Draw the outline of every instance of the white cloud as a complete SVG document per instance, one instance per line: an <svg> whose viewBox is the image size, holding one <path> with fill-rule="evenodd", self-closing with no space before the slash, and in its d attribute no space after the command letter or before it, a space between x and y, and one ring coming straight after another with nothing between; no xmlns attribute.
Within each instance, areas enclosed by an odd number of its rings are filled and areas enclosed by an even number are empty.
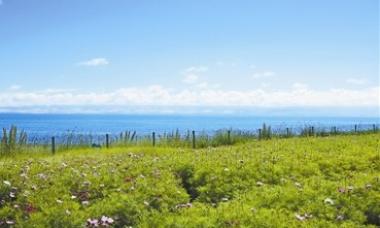
<svg viewBox="0 0 380 228"><path fill-rule="evenodd" d="M192 74L188 74L187 76L186 74L183 80L184 83L189 84L194 84L198 81L199 77L198 75Z"/></svg>
<svg viewBox="0 0 380 228"><path fill-rule="evenodd" d="M294 83L292 85L293 90L298 91L305 91L309 89L309 86L306 84L298 82Z"/></svg>
<svg viewBox="0 0 380 228"><path fill-rule="evenodd" d="M363 85L367 84L367 80L366 79L356 78L348 78L346 81L346 83L356 85Z"/></svg>
<svg viewBox="0 0 380 228"><path fill-rule="evenodd" d="M21 89L21 86L19 85L12 85L8 88L11 90L17 90ZM2 0L0 0L0 1L1 1Z"/></svg>
<svg viewBox="0 0 380 228"><path fill-rule="evenodd" d="M200 75L199 77L199 75L203 73L208 71L208 67L202 66L192 66L182 71L182 73L184 76L183 80L182 81L187 84L193 84L198 83Z"/></svg>
<svg viewBox="0 0 380 228"><path fill-rule="evenodd" d="M263 72L257 72L252 75L252 78L256 79L267 78L275 76L275 72L271 71L265 71Z"/></svg>
<svg viewBox="0 0 380 228"><path fill-rule="evenodd" d="M183 74L196 73L201 73L206 72L208 71L208 67L204 66L193 66L189 67L183 71Z"/></svg>
<svg viewBox="0 0 380 228"><path fill-rule="evenodd" d="M105 58L95 58L85 61L79 63L79 65L86 66L97 66L108 65L109 63L109 61Z"/></svg>
<svg viewBox="0 0 380 228"><path fill-rule="evenodd" d="M85 92L66 90L24 91L20 90L0 92L0 107L11 107L65 105L88 106L94 105L105 106L115 105L118 106L144 106L148 105L157 106L226 106L237 107L241 106L260 107L290 107L299 106L303 107L318 106L341 107L368 107L373 106L380 107L380 87L371 87L359 90L342 89L316 90L299 83L287 90L273 90L259 89L242 91L232 90L225 90L205 84L198 84L198 87L193 87L182 90L176 90L157 85L153 85L145 88L129 87L107 92Z"/></svg>

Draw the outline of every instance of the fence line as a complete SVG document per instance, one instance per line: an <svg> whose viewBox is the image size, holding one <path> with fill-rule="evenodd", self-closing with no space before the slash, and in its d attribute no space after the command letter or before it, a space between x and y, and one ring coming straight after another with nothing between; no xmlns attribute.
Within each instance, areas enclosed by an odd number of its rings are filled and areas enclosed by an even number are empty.
<svg viewBox="0 0 380 228"><path fill-rule="evenodd" d="M122 133L117 136L116 134L112 135L108 133L103 136L83 135L76 135L72 133L63 137L55 136L50 137L50 141L44 138L40 139L36 137L28 138L24 130L17 135L17 128L12 126L10 130L3 129L2 135L0 135L1 140L0 149L0 155L10 153L17 150L31 150L34 148L44 149L50 147L51 153L55 154L57 150L62 150L77 147L86 147L99 148L103 146L107 148L114 146L142 145L145 146L166 146L200 148L211 146L229 145L254 139L259 140L267 140L273 138L306 137L328 136L342 134L362 134L375 132L379 132L379 128L378 124L365 125L360 129L358 124L353 125L351 129L344 128L343 130L335 126L331 127L329 131L322 127L306 126L300 129L286 127L285 130L281 129L277 129L273 130L270 126L263 124L263 126L255 131L245 131L228 129L226 130L218 130L213 134L209 134L203 131L188 131L182 135L178 130L174 132L158 134L156 132L152 132L151 136L145 135L138 136L136 131L127 131Z"/></svg>

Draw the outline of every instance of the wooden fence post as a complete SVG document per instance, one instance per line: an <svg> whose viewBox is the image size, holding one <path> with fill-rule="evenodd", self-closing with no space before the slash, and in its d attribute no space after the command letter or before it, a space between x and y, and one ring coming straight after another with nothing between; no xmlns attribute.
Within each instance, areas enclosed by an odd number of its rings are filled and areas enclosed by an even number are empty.
<svg viewBox="0 0 380 228"><path fill-rule="evenodd" d="M109 134L106 134L106 148L108 149L110 145L109 142Z"/></svg>
<svg viewBox="0 0 380 228"><path fill-rule="evenodd" d="M51 140L52 154L54 155L56 151L56 148L55 137L52 137Z"/></svg>
<svg viewBox="0 0 380 228"><path fill-rule="evenodd" d="M357 125L355 123L354 130L355 134L357 131Z"/></svg>
<svg viewBox="0 0 380 228"><path fill-rule="evenodd" d="M373 131L376 132L376 124L373 124Z"/></svg>
<svg viewBox="0 0 380 228"><path fill-rule="evenodd" d="M196 141L195 132L193 129L192 134L192 148L195 149L196 147Z"/></svg>
<svg viewBox="0 0 380 228"><path fill-rule="evenodd" d="M286 128L286 137L290 137L290 132L289 128Z"/></svg>
<svg viewBox="0 0 380 228"><path fill-rule="evenodd" d="M156 139L155 132L153 132L152 135L152 143L153 147L154 147L156 143Z"/></svg>
<svg viewBox="0 0 380 228"><path fill-rule="evenodd" d="M231 144L231 132L229 129L227 133L228 135L228 144Z"/></svg>
<svg viewBox="0 0 380 228"><path fill-rule="evenodd" d="M315 136L315 129L313 125L311 128L311 136Z"/></svg>

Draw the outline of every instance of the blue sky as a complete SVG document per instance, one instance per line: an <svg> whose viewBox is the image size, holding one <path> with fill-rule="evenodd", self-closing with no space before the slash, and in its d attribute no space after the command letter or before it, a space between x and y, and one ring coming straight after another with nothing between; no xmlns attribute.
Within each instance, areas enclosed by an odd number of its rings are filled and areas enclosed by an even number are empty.
<svg viewBox="0 0 380 228"><path fill-rule="evenodd" d="M0 6L0 107L46 106L53 105L117 105L121 106L136 105L181 106L314 106L323 107L336 106L341 107L354 106L379 107L379 4L377 0L320 0L316 1L276 0L263 1L243 0L230 1L224 0L192 1L82 0L49 1L45 0L2 0Z"/></svg>

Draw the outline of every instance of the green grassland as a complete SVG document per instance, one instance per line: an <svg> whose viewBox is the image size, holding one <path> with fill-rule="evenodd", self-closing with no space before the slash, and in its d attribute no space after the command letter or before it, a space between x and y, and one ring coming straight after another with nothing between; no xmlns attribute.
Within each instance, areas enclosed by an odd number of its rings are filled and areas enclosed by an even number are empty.
<svg viewBox="0 0 380 228"><path fill-rule="evenodd" d="M276 138L260 141L254 139L229 146L209 147L195 150L188 147L117 146L109 149L101 148L74 149L50 155L45 153L23 153L0 158L0 227L93 227L97 226L124 227L375 227L380 225L380 133L356 135L342 135L323 137Z"/></svg>

